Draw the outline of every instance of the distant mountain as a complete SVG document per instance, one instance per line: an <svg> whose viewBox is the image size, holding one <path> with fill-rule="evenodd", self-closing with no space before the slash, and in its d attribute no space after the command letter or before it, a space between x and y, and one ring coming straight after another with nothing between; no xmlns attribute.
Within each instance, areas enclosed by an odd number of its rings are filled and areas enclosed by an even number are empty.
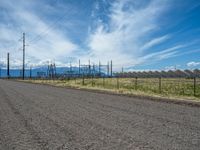
<svg viewBox="0 0 200 150"><path fill-rule="evenodd" d="M62 74L66 73L66 74L70 72L76 74L78 74L79 70L79 68L77 67L72 67L71 69L68 67L57 67L56 69L56 73L58 74ZM42 68L38 68L32 69L32 77L37 77L38 75L38 73L45 74L47 74L47 67L40 67ZM22 76L22 72L21 69L10 69L10 77L20 77ZM0 72L0 77L7 77L7 69L1 69ZM25 72L25 77L30 77L30 69L26 69ZM95 72L98 73L97 69L98 70L97 68Z"/></svg>
<svg viewBox="0 0 200 150"><path fill-rule="evenodd" d="M22 75L22 70L20 69L10 69L10 77L21 77ZM36 69L32 69L32 76L35 77L37 76L37 72L47 72L47 69L45 68L38 68ZM3 77L7 77L7 69L1 69L0 72L0 76ZM28 77L30 76L30 71L31 70L27 69L25 71L25 76Z"/></svg>

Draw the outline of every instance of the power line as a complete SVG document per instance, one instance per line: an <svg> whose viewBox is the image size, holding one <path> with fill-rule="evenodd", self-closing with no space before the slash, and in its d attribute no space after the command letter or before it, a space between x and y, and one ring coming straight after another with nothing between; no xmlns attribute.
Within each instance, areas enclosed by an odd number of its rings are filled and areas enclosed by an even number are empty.
<svg viewBox="0 0 200 150"><path fill-rule="evenodd" d="M13 22L16 30L17 27L18 31L20 31L22 34L23 29L22 31L21 24L17 23L9 13L7 9L5 9L5 10L7 21L11 22L10 21L11 20ZM9 20L8 21L8 18L11 19Z"/></svg>
<svg viewBox="0 0 200 150"><path fill-rule="evenodd" d="M47 35L50 30L56 27L55 25L61 20L62 20L69 11L66 12L54 22L49 26L48 25L47 29L41 32L35 37L30 41L28 42L30 43L34 44L33 43L38 41L42 38L42 34L43 36Z"/></svg>

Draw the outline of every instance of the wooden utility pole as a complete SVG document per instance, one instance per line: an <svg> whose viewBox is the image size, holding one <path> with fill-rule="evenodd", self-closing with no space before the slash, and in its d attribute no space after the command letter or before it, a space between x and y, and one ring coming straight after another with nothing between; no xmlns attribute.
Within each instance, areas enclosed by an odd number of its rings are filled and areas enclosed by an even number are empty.
<svg viewBox="0 0 200 150"><path fill-rule="evenodd" d="M101 62L99 60L99 76L101 76Z"/></svg>
<svg viewBox="0 0 200 150"><path fill-rule="evenodd" d="M112 63L112 59L111 61L111 70L110 68L111 72L111 78L112 76L112 72L113 74L112 70L113 68Z"/></svg>
<svg viewBox="0 0 200 150"><path fill-rule="evenodd" d="M89 67L88 65L89 69L89 77L91 73L91 71L90 60L89 61Z"/></svg>
<svg viewBox="0 0 200 150"><path fill-rule="evenodd" d="M32 77L32 66L30 66L30 80Z"/></svg>
<svg viewBox="0 0 200 150"><path fill-rule="evenodd" d="M56 69L56 65L54 61L54 76L56 79L56 73L57 75Z"/></svg>
<svg viewBox="0 0 200 150"><path fill-rule="evenodd" d="M93 75L94 77L95 73L95 64L93 64L93 70L92 68Z"/></svg>
<svg viewBox="0 0 200 150"><path fill-rule="evenodd" d="M79 60L79 77L80 75L80 58Z"/></svg>
<svg viewBox="0 0 200 150"><path fill-rule="evenodd" d="M50 72L49 74L50 71L50 67L48 63L47 72L47 76L49 79L50 76Z"/></svg>
<svg viewBox="0 0 200 150"><path fill-rule="evenodd" d="M107 69L107 75L109 78L109 62L108 60Z"/></svg>
<svg viewBox="0 0 200 150"><path fill-rule="evenodd" d="M23 62L22 75L23 81L25 77L25 33L23 33Z"/></svg>
<svg viewBox="0 0 200 150"><path fill-rule="evenodd" d="M70 76L72 76L72 65L70 60Z"/></svg>
<svg viewBox="0 0 200 150"><path fill-rule="evenodd" d="M9 79L10 75L10 66L9 53L7 53L7 76Z"/></svg>

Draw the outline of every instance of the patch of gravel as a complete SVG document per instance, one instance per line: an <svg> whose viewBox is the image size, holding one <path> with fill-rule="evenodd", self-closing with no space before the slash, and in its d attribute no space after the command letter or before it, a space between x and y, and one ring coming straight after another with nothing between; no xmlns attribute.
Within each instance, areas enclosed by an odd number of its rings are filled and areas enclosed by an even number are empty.
<svg viewBox="0 0 200 150"><path fill-rule="evenodd" d="M24 150L30 149L37 150L41 150L45 149L52 150L71 150L75 149L86 150L113 150L154 149L187 150L189 149L198 150L200 146L200 108L170 103L165 103L130 97L125 97L114 95L70 89L59 88L55 87L3 80L0 80L0 149L5 150L9 149Z"/></svg>

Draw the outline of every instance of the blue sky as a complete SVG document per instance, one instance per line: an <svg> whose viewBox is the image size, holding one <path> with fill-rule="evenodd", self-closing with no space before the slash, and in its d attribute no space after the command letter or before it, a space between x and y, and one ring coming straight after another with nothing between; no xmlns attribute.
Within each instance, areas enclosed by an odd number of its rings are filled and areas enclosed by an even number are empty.
<svg viewBox="0 0 200 150"><path fill-rule="evenodd" d="M200 67L200 0L47 0L43 1L39 0L7 0L0 0L0 60L1 66L6 66L6 54L10 51L11 59L11 67L16 68L21 67L22 57L22 41L20 40L24 31L26 34L26 66L41 66L46 65L51 61L55 62L58 66L64 66L68 65L71 60L75 66L80 58L82 63L87 63L89 59L94 63L98 63L99 59L104 64L113 59L114 70L117 71L124 67L126 71L137 70L162 70L178 68L179 69L192 69Z"/></svg>

